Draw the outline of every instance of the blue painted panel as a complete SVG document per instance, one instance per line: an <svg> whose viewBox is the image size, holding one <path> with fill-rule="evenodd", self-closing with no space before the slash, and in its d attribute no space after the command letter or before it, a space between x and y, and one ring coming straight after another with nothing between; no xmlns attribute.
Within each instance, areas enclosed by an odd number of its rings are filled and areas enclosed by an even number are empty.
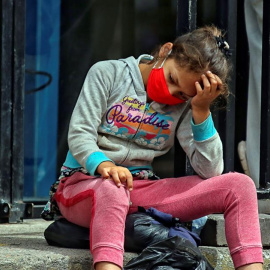
<svg viewBox="0 0 270 270"><path fill-rule="evenodd" d="M24 198L41 199L47 198L50 185L56 180L57 174L56 170L57 144L58 95L59 60L60 32L60 0L26 0L26 53L25 57L26 61L25 98L25 124L24 126L25 146ZM36 89L48 82L49 76L53 79L47 87L39 91L29 93L30 90ZM37 73L42 71L42 75Z"/></svg>

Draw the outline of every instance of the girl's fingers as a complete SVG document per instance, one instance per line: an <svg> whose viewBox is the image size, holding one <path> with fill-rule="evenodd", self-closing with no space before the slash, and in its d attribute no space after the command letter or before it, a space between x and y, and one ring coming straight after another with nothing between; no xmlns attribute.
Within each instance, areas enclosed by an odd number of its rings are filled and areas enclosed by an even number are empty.
<svg viewBox="0 0 270 270"><path fill-rule="evenodd" d="M221 91L219 92L221 93L223 88L223 84L221 80L218 76L216 76L217 82L217 90Z"/></svg>
<svg viewBox="0 0 270 270"><path fill-rule="evenodd" d="M193 107L202 108L208 108L208 110L210 105L221 93L222 95L222 82L220 78L216 75L209 71L205 73L207 74L202 74L201 77L202 82L198 82L198 81L195 82L195 86L197 93L192 99L191 103Z"/></svg>
<svg viewBox="0 0 270 270"><path fill-rule="evenodd" d="M207 71L207 75L210 81L212 90L220 90L222 86L222 82L220 78L216 75L209 71Z"/></svg>
<svg viewBox="0 0 270 270"><path fill-rule="evenodd" d="M124 170L126 171L121 172L121 177L119 172L119 176L122 183L125 182L126 182L126 185L129 190L132 190L133 188L133 178L129 170Z"/></svg>
<svg viewBox="0 0 270 270"><path fill-rule="evenodd" d="M201 77L203 82L203 90L208 92L211 91L211 84L208 78L204 73Z"/></svg>
<svg viewBox="0 0 270 270"><path fill-rule="evenodd" d="M201 85L197 80L195 83L195 88L196 86L197 93L201 91L203 91L203 89Z"/></svg>
<svg viewBox="0 0 270 270"><path fill-rule="evenodd" d="M106 169L103 169L102 173L101 174L102 178L106 179L110 178L110 175Z"/></svg>
<svg viewBox="0 0 270 270"><path fill-rule="evenodd" d="M131 191L133 188L133 178L129 170L121 167L111 167L109 168L103 172L102 177L106 179L111 178L115 183L119 188L125 181L127 184L127 188Z"/></svg>
<svg viewBox="0 0 270 270"><path fill-rule="evenodd" d="M127 177L126 178L126 173L123 171L119 171L118 174L118 176L121 182L125 182Z"/></svg>
<svg viewBox="0 0 270 270"><path fill-rule="evenodd" d="M211 90L214 91L217 89L217 80L216 79L211 77L210 79L211 85Z"/></svg>
<svg viewBox="0 0 270 270"><path fill-rule="evenodd" d="M217 81L219 85L222 85L222 82L220 78L216 75L215 76Z"/></svg>
<svg viewBox="0 0 270 270"><path fill-rule="evenodd" d="M131 191L133 188L133 178L131 174L129 173L127 176L126 180L127 184L127 188Z"/></svg>
<svg viewBox="0 0 270 270"><path fill-rule="evenodd" d="M119 187L121 186L121 182L119 177L118 172L116 168L117 167L112 167L110 171L110 174L113 180L118 187Z"/></svg>

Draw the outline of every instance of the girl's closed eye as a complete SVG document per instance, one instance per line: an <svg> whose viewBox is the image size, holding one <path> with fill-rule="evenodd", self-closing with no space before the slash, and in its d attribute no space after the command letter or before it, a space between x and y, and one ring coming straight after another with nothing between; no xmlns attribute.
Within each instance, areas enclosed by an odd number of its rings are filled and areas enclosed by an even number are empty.
<svg viewBox="0 0 270 270"><path fill-rule="evenodd" d="M181 90L179 93L178 91L178 96L183 100L188 100L189 99Z"/></svg>
<svg viewBox="0 0 270 270"><path fill-rule="evenodd" d="M181 99L187 101L188 99L188 98L182 91L178 91L180 92L177 92L176 96ZM176 84L176 83L173 78L171 73L169 73L169 77L170 83L175 84Z"/></svg>
<svg viewBox="0 0 270 270"><path fill-rule="evenodd" d="M172 84L175 84L175 81L174 81L172 76L170 72L169 74L169 79Z"/></svg>

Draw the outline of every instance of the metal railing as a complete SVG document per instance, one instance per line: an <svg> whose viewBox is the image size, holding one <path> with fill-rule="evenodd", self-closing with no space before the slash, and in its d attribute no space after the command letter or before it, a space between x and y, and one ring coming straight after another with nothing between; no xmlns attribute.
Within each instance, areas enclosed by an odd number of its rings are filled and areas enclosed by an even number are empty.
<svg viewBox="0 0 270 270"><path fill-rule="evenodd" d="M0 98L0 222L18 222L22 216L29 211L29 205L24 204L22 199L23 195L23 127L24 93L24 59L25 5L25 0L1 0L0 18L1 50L0 54L1 64L0 83L1 87Z"/></svg>
<svg viewBox="0 0 270 270"><path fill-rule="evenodd" d="M1 63L0 82L1 86L0 99L0 222L18 222L22 216L31 216L32 209L32 205L23 203L23 177L24 161L23 130L24 92L24 57L25 39L24 35L25 29L25 0L2 0L0 11L0 28L1 42L0 57ZM269 13L270 7L270 1L264 1L263 38L262 88L261 127L260 187L264 197L269 195L270 167L270 36L270 17ZM235 100L233 96L235 94L236 74L234 72L231 82L230 88L233 95L231 99L227 110L218 112L214 116L214 120L224 145L225 172L233 171L235 164L235 127L236 111ZM215 23L221 28L227 30L227 39L232 49L236 52L237 40L237 1L233 0L217 0L216 5L217 20ZM197 0L177 0L177 21L176 23L177 35L179 35L196 28L197 24ZM182 167L178 164L177 160L186 158L182 150L182 153L178 143L176 143L175 150L177 158L175 158L175 176L187 174L193 174L192 169L188 161ZM236 63L236 57L234 53L232 60L234 66Z"/></svg>
<svg viewBox="0 0 270 270"><path fill-rule="evenodd" d="M264 0L263 7L263 26L262 63L262 72L261 95L261 136L260 159L260 186L263 188L270 189L270 13L269 15L270 7L270 1Z"/></svg>
<svg viewBox="0 0 270 270"><path fill-rule="evenodd" d="M258 190L258 198L269 198L270 178L270 16L269 12L270 8L270 1L264 1L263 6L263 32L262 81L261 90L262 94L261 101L261 130L260 163L260 187ZM226 112L219 112L213 117L224 145L224 155L225 167L224 172L234 171L235 157L235 131L236 125L235 121L236 115L235 99L236 71L233 73L230 88L232 94ZM217 1L217 11L216 9L217 18L216 25L223 29L227 30L227 39L233 51L236 52L237 40L237 1L231 0L225 1ZM197 14L197 0L177 0L177 36L196 28ZM188 175L194 173L188 159L185 165L181 167L177 161L186 157L176 141L175 170L175 176L187 174ZM235 68L236 65L236 56L234 52L232 59L232 63Z"/></svg>
<svg viewBox="0 0 270 270"><path fill-rule="evenodd" d="M235 123L235 101L233 97L235 93L235 75L233 73L230 88L232 94L230 100L227 110L219 112L213 116L215 123L218 128L224 147L225 172L234 171L234 156L235 158L234 149L235 139L234 135ZM236 44L236 39L237 9L236 1L220 1L217 5L218 21L216 23L221 29L228 29L228 34L227 39L232 49L235 50ZM193 30L197 27L196 20L197 22L197 0L178 0L177 9L177 35L180 35L186 32ZM175 168L175 175L183 175L185 170L185 174L189 175L194 173L188 160L187 161L185 167L181 166L176 162L180 155L183 157L184 154L180 149L179 145L176 141L176 151L175 164L178 164ZM234 66L236 62L235 53L232 57L232 62Z"/></svg>

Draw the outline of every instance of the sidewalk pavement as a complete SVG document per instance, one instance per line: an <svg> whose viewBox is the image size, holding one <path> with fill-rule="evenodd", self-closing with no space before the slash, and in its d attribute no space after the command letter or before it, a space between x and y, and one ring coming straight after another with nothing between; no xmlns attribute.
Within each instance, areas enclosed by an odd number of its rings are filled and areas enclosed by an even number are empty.
<svg viewBox="0 0 270 270"><path fill-rule="evenodd" d="M72 249L49 246L44 237L44 230L48 227L51 222L45 221L42 219L25 219L22 223L14 224L0 224L0 270L81 270L92 269L92 258L89 250L79 249ZM215 270L227 270L234 269L227 247L219 247L201 246L200 249L204 255L215 268ZM264 252L265 264L264 269L270 269L270 250L265 248ZM124 262L125 264L132 258L138 255L134 253L125 253ZM217 229L222 226L222 220L219 216L216 220ZM269 226L267 232L269 236ZM218 241L223 241L221 237ZM222 231L220 235L224 234Z"/></svg>

